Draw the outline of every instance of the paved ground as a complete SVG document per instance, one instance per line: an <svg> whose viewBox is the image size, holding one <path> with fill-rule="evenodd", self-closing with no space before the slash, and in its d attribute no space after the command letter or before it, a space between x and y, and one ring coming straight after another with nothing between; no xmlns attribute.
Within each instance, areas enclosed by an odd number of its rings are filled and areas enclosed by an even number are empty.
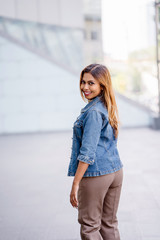
<svg viewBox="0 0 160 240"><path fill-rule="evenodd" d="M65 132L61 133L37 134L6 136L0 136L0 240L79 240L79 225L77 222L77 210L71 207L69 201L69 195L72 178L66 176L70 156L72 132ZM157 131L145 128L139 129L120 129L119 142L118 146L120 155L124 165L124 180L118 215L121 240L160 240L160 131Z"/></svg>

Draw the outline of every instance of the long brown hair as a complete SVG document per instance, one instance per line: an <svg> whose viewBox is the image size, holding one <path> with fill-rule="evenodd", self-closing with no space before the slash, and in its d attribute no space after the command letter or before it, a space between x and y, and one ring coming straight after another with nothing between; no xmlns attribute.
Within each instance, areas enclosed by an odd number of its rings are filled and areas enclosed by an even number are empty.
<svg viewBox="0 0 160 240"><path fill-rule="evenodd" d="M81 87L81 82L85 73L90 73L100 84L103 89L100 94L102 102L103 102L106 107L108 111L108 116L110 125L113 127L114 131L115 138L119 137L118 136L119 128L119 122L120 124L118 110L117 106L113 89L111 80L111 76L107 67L101 64L91 64L89 65L83 69L80 75L80 85ZM80 92L83 99L85 102L85 98L80 87Z"/></svg>

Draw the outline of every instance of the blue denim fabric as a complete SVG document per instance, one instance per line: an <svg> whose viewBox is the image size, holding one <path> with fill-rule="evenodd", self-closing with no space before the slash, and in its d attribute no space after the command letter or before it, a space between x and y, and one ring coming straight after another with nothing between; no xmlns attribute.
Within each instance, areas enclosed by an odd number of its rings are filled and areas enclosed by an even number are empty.
<svg viewBox="0 0 160 240"><path fill-rule="evenodd" d="M72 149L68 171L68 176L74 176L76 172L79 160L80 161L90 164L83 177L90 177L103 175L117 171L123 167L123 165L120 159L117 147L117 138L116 140L113 133L113 129L109 123L108 118L108 112L106 108L101 100L100 96L97 96L91 101L82 109L80 114L77 119L74 123L73 130L73 134Z"/></svg>

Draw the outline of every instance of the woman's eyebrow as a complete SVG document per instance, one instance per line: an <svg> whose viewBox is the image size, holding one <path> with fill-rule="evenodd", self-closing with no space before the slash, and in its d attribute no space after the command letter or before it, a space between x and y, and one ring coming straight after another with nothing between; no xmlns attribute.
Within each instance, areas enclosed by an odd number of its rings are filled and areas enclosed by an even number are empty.
<svg viewBox="0 0 160 240"><path fill-rule="evenodd" d="M88 80L87 82L91 82L90 81L94 82L94 80ZM81 80L86 82L85 80L86 79L83 79Z"/></svg>

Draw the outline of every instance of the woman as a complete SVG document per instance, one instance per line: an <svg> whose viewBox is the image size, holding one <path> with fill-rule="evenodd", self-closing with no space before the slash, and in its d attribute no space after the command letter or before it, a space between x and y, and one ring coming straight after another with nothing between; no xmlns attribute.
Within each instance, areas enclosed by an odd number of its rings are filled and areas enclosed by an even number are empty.
<svg viewBox="0 0 160 240"><path fill-rule="evenodd" d="M74 178L70 195L70 202L72 206L78 208L78 221L81 225L81 236L82 240L120 240L118 228L118 223L116 215L118 207L120 196L123 177L123 165L120 159L117 148L118 128L118 111L112 86L110 74L108 70L104 65L98 64L92 64L83 69L80 76L80 90L82 98L88 100L88 104L82 109L80 115L74 123L73 132L72 152L68 172L68 176L74 176Z"/></svg>

